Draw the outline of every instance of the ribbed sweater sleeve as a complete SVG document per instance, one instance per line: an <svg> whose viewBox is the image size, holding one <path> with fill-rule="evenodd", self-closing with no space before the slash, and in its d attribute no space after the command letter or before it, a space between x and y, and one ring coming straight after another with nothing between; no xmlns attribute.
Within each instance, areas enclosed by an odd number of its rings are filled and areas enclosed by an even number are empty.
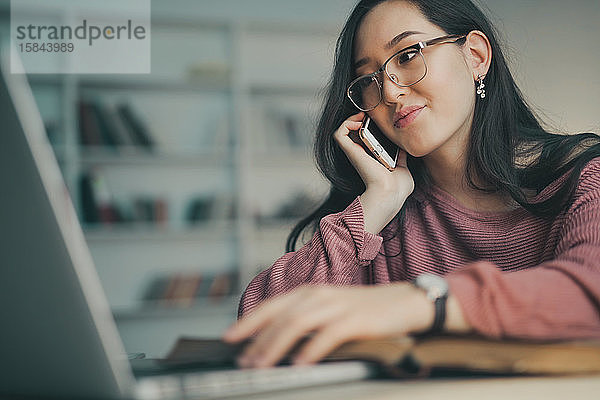
<svg viewBox="0 0 600 400"><path fill-rule="evenodd" d="M363 274L360 267L368 265L375 257L379 251L383 240L381 236L373 234L364 230L364 214L358 196L346 209L338 213L331 214L321 219L318 230L309 242L297 251L287 253L281 257L269 268L263 271L252 280L243 294L239 305L238 317L250 311L267 298L287 292L296 287L306 283L317 284L354 285L363 283Z"/></svg>
<svg viewBox="0 0 600 400"><path fill-rule="evenodd" d="M564 215L559 238L554 254L554 258L529 269L512 272L503 272L493 263L485 261L474 262L447 276L451 292L457 299L467 320L478 333L494 337L514 337L548 339L596 337L600 335L600 162L583 170L574 201Z"/></svg>

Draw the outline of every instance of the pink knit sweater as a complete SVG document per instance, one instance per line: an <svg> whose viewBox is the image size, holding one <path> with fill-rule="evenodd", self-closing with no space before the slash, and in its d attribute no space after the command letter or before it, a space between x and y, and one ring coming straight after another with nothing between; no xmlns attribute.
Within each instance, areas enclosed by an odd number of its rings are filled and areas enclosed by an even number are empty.
<svg viewBox="0 0 600 400"><path fill-rule="evenodd" d="M279 295L305 283L356 285L368 283L370 265L375 283L381 284L412 279L419 274L429 272L446 276L452 294L456 297L466 318L476 331L487 336L553 339L566 338L600 337L600 157L587 164L581 174L573 203L552 221L544 221L520 207L508 212L476 212L461 205L448 193L434 186L427 194L417 189L408 199L406 205L406 223L394 237L398 224L395 218L378 236L364 231L363 212L358 196L344 211L324 217L320 223L320 231L301 249L286 254L252 280L241 298L239 315L247 313L268 297ZM565 181L566 174L541 191L534 201L546 200Z"/></svg>

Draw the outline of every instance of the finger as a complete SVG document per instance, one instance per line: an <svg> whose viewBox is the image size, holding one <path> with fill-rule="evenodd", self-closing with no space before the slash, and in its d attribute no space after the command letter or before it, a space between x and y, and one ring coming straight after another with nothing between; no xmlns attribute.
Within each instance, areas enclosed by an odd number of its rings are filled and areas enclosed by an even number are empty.
<svg viewBox="0 0 600 400"><path fill-rule="evenodd" d="M356 121L362 122L365 116L365 112L361 111L357 113L356 113L347 118L347 120Z"/></svg>
<svg viewBox="0 0 600 400"><path fill-rule="evenodd" d="M339 134L338 141L347 141L348 138L354 143L356 143L351 136L352 132L358 132L362 125L362 121L345 121L342 126Z"/></svg>
<svg viewBox="0 0 600 400"><path fill-rule="evenodd" d="M239 342L249 337L286 309L297 301L297 289L287 294L270 299L266 301L255 310L232 324L223 335L223 340L227 342Z"/></svg>
<svg viewBox="0 0 600 400"><path fill-rule="evenodd" d="M350 330L345 328L345 324L340 323L336 323L325 328L320 331L306 344L300 349L293 361L296 365L312 364L322 359L342 344L351 339Z"/></svg>
<svg viewBox="0 0 600 400"><path fill-rule="evenodd" d="M278 324L267 328L259 333L256 338L245 350L239 360L240 367L266 367L274 365L285 356L297 341L305 335L305 329L311 330L308 328L304 328L296 324Z"/></svg>
<svg viewBox="0 0 600 400"><path fill-rule="evenodd" d="M342 122L340 126L333 135L338 140L342 139L342 138L347 136L351 131L355 131L359 129L361 125L365 115L364 111L359 113L352 115Z"/></svg>
<svg viewBox="0 0 600 400"><path fill-rule="evenodd" d="M349 120L343 122L339 129L335 132L334 137L337 143L342 147L347 146L351 146L352 143L358 145L360 144L354 140L357 139L358 132L362 125L362 121L347 121Z"/></svg>
<svg viewBox="0 0 600 400"><path fill-rule="evenodd" d="M276 364L280 360L289 352L298 341L309 333L336 320L341 308L339 304L333 304L330 306L318 305L299 309L296 314L268 327L262 333L261 331L257 337L242 356L243 362L248 366L264 367Z"/></svg>
<svg viewBox="0 0 600 400"><path fill-rule="evenodd" d="M381 164L374 158L367 153L367 151L360 142L361 139L357 137L353 138L349 135L342 136L337 140L338 144L347 157L350 162L361 175L364 167L371 169L374 168L380 168ZM359 122L355 130L359 130L361 126Z"/></svg>
<svg viewBox="0 0 600 400"><path fill-rule="evenodd" d="M334 136L338 144L348 158L350 162L361 176L364 179L368 178L364 175L366 170L385 169L378 161L367 153L362 144L359 143L360 139L351 137L351 131L357 131L361 128L365 113L363 112L352 116L345 120L337 131L336 131Z"/></svg>

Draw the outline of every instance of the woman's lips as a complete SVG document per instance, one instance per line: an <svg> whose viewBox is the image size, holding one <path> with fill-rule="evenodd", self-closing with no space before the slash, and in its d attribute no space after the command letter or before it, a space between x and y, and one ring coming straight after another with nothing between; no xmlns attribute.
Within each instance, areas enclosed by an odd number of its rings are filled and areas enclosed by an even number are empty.
<svg viewBox="0 0 600 400"><path fill-rule="evenodd" d="M423 110L424 106L422 107L417 109L411 112L404 117L395 122L396 127L403 128L407 126L414 121L421 111Z"/></svg>

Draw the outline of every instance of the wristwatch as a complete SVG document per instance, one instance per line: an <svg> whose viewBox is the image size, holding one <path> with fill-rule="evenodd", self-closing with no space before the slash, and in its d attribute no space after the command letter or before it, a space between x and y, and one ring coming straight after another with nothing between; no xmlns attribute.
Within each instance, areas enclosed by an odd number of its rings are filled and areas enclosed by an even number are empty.
<svg viewBox="0 0 600 400"><path fill-rule="evenodd" d="M434 320L431 328L424 332L423 334L432 334L442 332L446 317L446 304L449 292L447 282L443 277L429 273L418 275L412 282L414 286L425 291L427 298L431 300L434 304L435 310Z"/></svg>

